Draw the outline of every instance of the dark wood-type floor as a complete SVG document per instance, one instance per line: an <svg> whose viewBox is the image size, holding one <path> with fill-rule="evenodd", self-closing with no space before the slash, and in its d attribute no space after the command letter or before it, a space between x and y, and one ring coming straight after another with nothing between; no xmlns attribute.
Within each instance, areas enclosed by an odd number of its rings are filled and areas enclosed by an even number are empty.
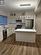
<svg viewBox="0 0 41 55"><path fill-rule="evenodd" d="M4 39L1 43L0 41L0 55L41 55L41 35L36 35L36 43L30 43L26 42L28 43L23 42L19 42L19 41L16 42L15 38L15 34L12 34L12 35L5 40Z"/></svg>

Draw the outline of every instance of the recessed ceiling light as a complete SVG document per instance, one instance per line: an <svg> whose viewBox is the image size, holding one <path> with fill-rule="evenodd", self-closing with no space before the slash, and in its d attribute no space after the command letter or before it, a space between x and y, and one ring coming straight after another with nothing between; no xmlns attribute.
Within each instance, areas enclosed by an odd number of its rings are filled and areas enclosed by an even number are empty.
<svg viewBox="0 0 41 55"><path fill-rule="evenodd" d="M4 0L0 0L0 5L4 5L5 1Z"/></svg>

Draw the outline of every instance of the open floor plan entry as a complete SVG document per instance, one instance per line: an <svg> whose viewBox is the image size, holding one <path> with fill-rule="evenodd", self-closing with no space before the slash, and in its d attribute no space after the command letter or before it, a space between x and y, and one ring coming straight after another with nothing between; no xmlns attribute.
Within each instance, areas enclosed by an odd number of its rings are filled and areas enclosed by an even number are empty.
<svg viewBox="0 0 41 55"><path fill-rule="evenodd" d="M41 55L41 0L0 0L0 55Z"/></svg>

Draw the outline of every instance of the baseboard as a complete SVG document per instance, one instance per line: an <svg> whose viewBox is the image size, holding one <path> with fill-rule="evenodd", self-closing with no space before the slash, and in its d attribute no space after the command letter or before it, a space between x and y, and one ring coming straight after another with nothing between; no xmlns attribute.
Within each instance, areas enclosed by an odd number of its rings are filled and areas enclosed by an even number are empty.
<svg viewBox="0 0 41 55"><path fill-rule="evenodd" d="M37 34L35 35L41 36L41 34Z"/></svg>

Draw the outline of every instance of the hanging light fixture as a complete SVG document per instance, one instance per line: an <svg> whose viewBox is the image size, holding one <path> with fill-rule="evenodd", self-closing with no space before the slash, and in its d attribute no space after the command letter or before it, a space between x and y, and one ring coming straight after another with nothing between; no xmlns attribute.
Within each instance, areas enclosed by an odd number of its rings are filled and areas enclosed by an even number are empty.
<svg viewBox="0 0 41 55"><path fill-rule="evenodd" d="M20 6L31 6L31 4L20 4Z"/></svg>

